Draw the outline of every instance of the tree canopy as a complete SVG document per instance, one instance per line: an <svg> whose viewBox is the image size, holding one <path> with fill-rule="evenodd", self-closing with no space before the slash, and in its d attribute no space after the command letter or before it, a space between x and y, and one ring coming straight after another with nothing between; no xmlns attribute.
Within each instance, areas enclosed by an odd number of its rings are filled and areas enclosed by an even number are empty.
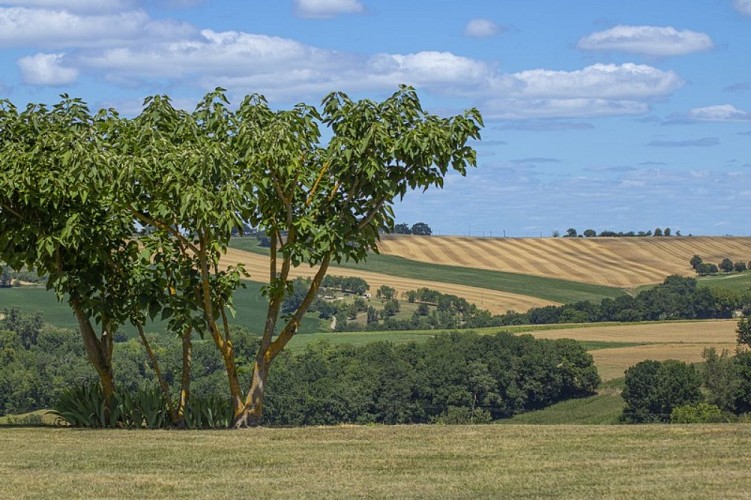
<svg viewBox="0 0 751 500"><path fill-rule="evenodd" d="M83 101L65 96L56 106L30 105L21 113L7 100L0 107L0 259L17 269L24 265L50 276L49 285L68 301L76 313L89 357L100 375L106 397L113 390L112 334L126 320L140 327L147 317L160 315L184 341L184 369L190 371L191 331L210 336L221 355L226 369L235 426L256 425L262 420L264 391L270 365L297 331L302 317L314 299L331 262L364 259L376 246L380 232L394 229L393 202L411 190L441 187L449 169L464 175L476 162L476 154L467 141L479 139L482 119L475 108L447 119L424 111L414 89L402 87L385 101L353 100L339 91L328 95L319 108L302 103L287 110L273 110L262 96L250 95L232 110L222 88L206 94L192 113L175 108L167 95L146 98L142 114L131 120L111 110L91 114ZM232 295L246 273L241 266L226 266L220 261L231 236L249 224L269 237L270 257L267 287L268 313L248 390L241 388L228 316L232 311ZM297 309L279 321L282 302L293 290L290 270L299 265L317 266L317 271Z"/></svg>

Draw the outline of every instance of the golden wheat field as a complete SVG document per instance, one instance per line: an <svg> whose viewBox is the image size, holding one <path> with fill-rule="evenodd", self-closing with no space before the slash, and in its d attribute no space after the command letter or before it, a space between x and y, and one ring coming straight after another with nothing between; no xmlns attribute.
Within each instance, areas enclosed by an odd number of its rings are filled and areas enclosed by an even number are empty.
<svg viewBox="0 0 751 500"><path fill-rule="evenodd" d="M645 343L645 345L599 349L591 351L599 373L603 380L607 380L622 377L627 368L645 359L661 361L668 359L675 359L686 362L700 362L705 348L713 347L721 352L724 348L732 352L736 347L736 336L737 320L711 320L709 321L696 321L625 325L602 326L539 331L531 332L535 337L552 339L567 338L582 341L624 342Z"/></svg>
<svg viewBox="0 0 751 500"><path fill-rule="evenodd" d="M409 279L388 275L331 266L328 271L328 275L347 276L355 276L364 279L370 286L371 291L377 290L380 286L385 285L392 287L400 294L423 287L439 290L443 293L452 294L462 297L481 308L486 309L495 314L502 314L508 310L525 311L531 308L554 304L553 302L534 297L481 288L422 280ZM230 248L222 258L222 263L227 266L242 263L250 274L250 280L267 283L269 274L269 258L263 255ZM303 265L293 270L292 277L312 277L318 269Z"/></svg>
<svg viewBox="0 0 751 500"><path fill-rule="evenodd" d="M379 247L380 253L423 262L501 271L540 276L625 288L660 282L670 274L693 275L689 262L693 255L699 255L707 262L719 263L723 258L751 262L751 237L658 237L606 238L492 238L392 236L383 237Z"/></svg>

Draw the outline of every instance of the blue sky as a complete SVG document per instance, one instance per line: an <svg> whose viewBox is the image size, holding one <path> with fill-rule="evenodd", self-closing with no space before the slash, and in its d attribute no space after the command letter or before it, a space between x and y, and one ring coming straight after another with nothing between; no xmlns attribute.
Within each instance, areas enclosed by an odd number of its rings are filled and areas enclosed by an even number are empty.
<svg viewBox="0 0 751 500"><path fill-rule="evenodd" d="M426 221L439 234L546 236L568 228L625 231L670 227L685 234L751 235L751 0L465 0L461 1L421 0L153 0L0 0L0 95L21 106L29 102L54 102L62 92L86 99L93 108L114 106L126 114L137 114L144 96L167 93L177 105L190 109L205 92L222 85L235 103L248 93L260 92L279 108L303 101L316 104L329 91L342 90L354 97L385 98L401 83L415 85L428 110L447 115L475 105L486 119L482 142L477 144L479 166L464 177L450 175L443 190L411 195L396 207L398 222Z"/></svg>

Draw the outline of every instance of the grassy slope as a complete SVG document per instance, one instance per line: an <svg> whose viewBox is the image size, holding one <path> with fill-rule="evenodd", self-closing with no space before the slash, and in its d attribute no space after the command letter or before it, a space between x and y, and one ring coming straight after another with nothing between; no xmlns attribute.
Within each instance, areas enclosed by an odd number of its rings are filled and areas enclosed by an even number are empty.
<svg viewBox="0 0 751 500"><path fill-rule="evenodd" d="M598 301L606 297L615 297L624 293L618 288L536 276L504 272L425 263L394 256L371 254L365 263L340 263L335 266L379 273L406 278L419 279L463 285L471 284L476 287L536 297L557 302L567 303L585 300ZM266 255L267 249L259 247L253 238L234 238L229 245L234 248Z"/></svg>
<svg viewBox="0 0 751 500"><path fill-rule="evenodd" d="M0 289L0 312L6 308L18 307L25 313L41 313L45 321L58 327L76 329L77 325L75 318L68 305L64 302L59 302L54 292L38 287L20 287L18 288ZM260 292L262 284L254 282L246 282L246 287L238 290L235 295L234 300L237 312L237 316L229 321L244 326L255 332L261 332L265 320L266 308L266 302ZM302 323L300 333L310 333L322 330L322 324L311 317ZM146 331L163 333L166 328L166 323L157 321L146 326ZM129 336L136 336L135 329L127 326L123 328Z"/></svg>
<svg viewBox="0 0 751 500"><path fill-rule="evenodd" d="M721 274L714 276L699 277L698 284L701 286L706 286L714 288L725 288L737 291L748 291L751 287L751 271L746 271L742 273Z"/></svg>
<svg viewBox="0 0 751 500"><path fill-rule="evenodd" d="M0 477L4 497L237 497L410 497L430 498L449 497L627 497L631 498L738 497L751 490L748 464L751 459L751 425L557 426L354 426L284 429L258 429L241 432L215 431L79 431L64 429L6 429L0 432L0 450L14 450L4 454Z"/></svg>

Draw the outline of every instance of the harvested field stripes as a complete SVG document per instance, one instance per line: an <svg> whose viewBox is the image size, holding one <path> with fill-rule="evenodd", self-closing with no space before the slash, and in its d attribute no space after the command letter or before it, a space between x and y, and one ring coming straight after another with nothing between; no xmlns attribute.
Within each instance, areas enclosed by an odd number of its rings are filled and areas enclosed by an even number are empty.
<svg viewBox="0 0 751 500"><path fill-rule="evenodd" d="M694 275L687 261L694 255L701 255L705 261L717 263L725 257L746 262L751 260L751 238L733 237L666 237L606 238L487 238L386 236L379 245L380 253L431 263L548 277L624 288L661 282L669 274Z"/></svg>
<svg viewBox="0 0 751 500"><path fill-rule="evenodd" d="M501 314L509 310L525 311L533 307L556 304L558 302L532 296L512 293L499 289L488 289L483 287L466 285L465 284L431 280L428 276L420 280L420 272L415 276L401 276L397 274L386 274L354 268L331 267L328 274L333 275L361 277L367 281L371 288L371 294L381 286L385 285L395 288L400 295L406 291L425 287L438 290L443 293L452 294L462 297L482 308L486 309L495 314ZM267 256L230 248L222 260L224 266L243 263L250 274L251 281L267 282L269 261ZM293 271L293 277L312 277L317 269L304 266L300 266ZM473 283L473 280L466 280L461 283Z"/></svg>

